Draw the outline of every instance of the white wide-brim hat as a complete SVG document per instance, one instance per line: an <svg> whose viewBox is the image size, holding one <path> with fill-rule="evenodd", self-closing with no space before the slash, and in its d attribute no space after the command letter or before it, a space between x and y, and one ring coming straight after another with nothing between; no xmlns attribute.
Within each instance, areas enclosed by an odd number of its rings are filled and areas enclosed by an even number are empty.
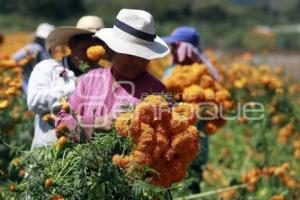
<svg viewBox="0 0 300 200"><path fill-rule="evenodd" d="M113 28L104 28L97 32L96 32L95 36L103 41L107 44L109 48L118 53L128 54L150 60L163 57L170 53L170 51L167 45L161 38L156 35L155 30L154 22L153 18L151 14L147 12L142 10L126 9L122 9L118 14Z"/></svg>
<svg viewBox="0 0 300 200"><path fill-rule="evenodd" d="M67 45L70 38L76 35L85 34L91 34L91 35L103 28L104 26L102 19L96 16L84 16L79 19L77 23L76 27L67 26L63 27L59 27L53 30L49 35L46 41L46 47L47 49L51 49L57 46L60 46Z"/></svg>
<svg viewBox="0 0 300 200"><path fill-rule="evenodd" d="M49 35L55 28L53 25L47 23L43 23L39 25L36 30L35 35L37 37L44 39L46 39Z"/></svg>

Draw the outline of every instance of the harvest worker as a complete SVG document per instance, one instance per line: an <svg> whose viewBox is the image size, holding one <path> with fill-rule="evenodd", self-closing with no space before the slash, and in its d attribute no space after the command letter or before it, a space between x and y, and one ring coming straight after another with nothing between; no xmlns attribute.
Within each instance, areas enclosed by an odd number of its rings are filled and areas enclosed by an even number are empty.
<svg viewBox="0 0 300 200"><path fill-rule="evenodd" d="M182 26L175 29L170 36L162 37L171 47L172 59L172 64L168 67L164 73L163 78L164 79L168 78L171 74L173 70L176 65L190 65L196 62L205 64L208 68L211 74L215 79L215 80L220 81L220 77L219 76L216 69L206 57L201 49L200 44L199 34L195 28L186 26ZM195 161L191 165L189 171L189 176L194 178L189 187L190 191L193 193L200 193L200 188L201 174L202 168L206 163L208 159L209 147L209 140L207 136L203 136L200 141L201 142L200 147L201 147L200 152ZM203 121L198 121L197 127L200 132L203 132Z"/></svg>
<svg viewBox="0 0 300 200"><path fill-rule="evenodd" d="M71 94L75 89L76 76L77 77L84 73L79 69L82 62L87 63L90 68L94 68L98 67L97 61L90 61L87 57L86 52L87 48L94 45L101 44L100 40L92 38L92 35L103 27L103 22L99 17L93 16L85 16L78 21L76 27L60 27L51 32L46 41L46 46L51 49L56 46L68 44L71 50L70 56L62 58L62 63L54 59L47 59L37 64L34 68L29 80L27 102L29 109L35 112L34 132L34 136L32 144L32 148L48 145L56 141L56 137L54 127L49 125L48 123L42 120L43 116L53 110L59 103L62 98Z"/></svg>
<svg viewBox="0 0 300 200"><path fill-rule="evenodd" d="M27 44L15 53L14 52L13 59L17 62L29 56L35 57L33 58L35 59L28 63L24 66L23 75L23 80L22 89L25 94L27 93L28 81L31 73L33 69L34 65L46 59L50 58L49 54L46 52L45 43L46 39L50 33L50 32L54 30L54 26L47 23L41 23L37 28L34 39L33 41Z"/></svg>
<svg viewBox="0 0 300 200"><path fill-rule="evenodd" d="M170 36L162 37L167 44L171 45L172 61L171 65L167 68L163 75L163 79L166 79L172 72L176 64L183 65L190 65L196 62L202 63L206 65L214 78L219 81L220 79L216 69L206 57L203 52L200 46L200 36L195 28L186 26L182 26L175 29Z"/></svg>
<svg viewBox="0 0 300 200"><path fill-rule="evenodd" d="M77 117L62 110L58 115L55 126L64 125L72 132L78 130L79 126L84 127L86 131L86 137L90 139L92 136L92 128L96 128L101 130L111 130L112 122L116 117L117 114L125 111L121 108L126 104L134 105L141 101L142 97L146 94L161 93L166 92L164 85L158 80L148 73L145 69L148 64L152 59L164 57L170 52L168 46L161 38L156 35L154 21L151 14L143 10L125 9L121 9L117 16L113 28L104 28L97 32L94 37L101 39L114 52L112 56L112 68L102 68L93 70L83 76L80 81L74 93L70 96L69 101L70 107L77 115Z"/></svg>

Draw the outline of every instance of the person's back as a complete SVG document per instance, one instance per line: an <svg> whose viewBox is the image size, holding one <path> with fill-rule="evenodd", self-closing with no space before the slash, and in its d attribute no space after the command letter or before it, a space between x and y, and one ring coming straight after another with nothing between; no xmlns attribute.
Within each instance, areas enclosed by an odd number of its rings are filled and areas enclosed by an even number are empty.
<svg viewBox="0 0 300 200"><path fill-rule="evenodd" d="M33 58L23 67L23 80L22 89L25 94L27 93L27 90L29 78L34 66L38 63L46 59L50 58L45 49L45 41L48 36L50 33L54 28L52 25L45 23L39 25L36 31L34 40L31 42L27 44L15 53L12 56L15 61L18 62L27 57L30 56Z"/></svg>

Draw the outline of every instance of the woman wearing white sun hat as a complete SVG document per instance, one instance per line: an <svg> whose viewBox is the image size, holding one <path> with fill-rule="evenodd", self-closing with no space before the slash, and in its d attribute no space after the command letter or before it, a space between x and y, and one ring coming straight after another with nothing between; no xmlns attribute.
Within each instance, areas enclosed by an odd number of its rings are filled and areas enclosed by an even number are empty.
<svg viewBox="0 0 300 200"><path fill-rule="evenodd" d="M34 111L36 115L34 125L35 130L32 148L48 145L56 141L56 137L54 127L43 121L42 117L54 109L62 98L69 95L74 91L76 83L76 77L82 75L84 72L80 70L80 65L83 61L88 64L90 68L94 68L99 67L96 61L91 61L87 58L86 53L87 48L94 45L103 44L98 40L93 38L92 35L103 27L103 22L99 17L93 16L85 16L80 19L75 27L61 27L57 28L51 32L47 39L46 44L47 50L52 49L56 46L69 45L71 51L71 55L65 58L60 62L54 59L47 59L37 64L34 68L29 80L28 89L27 103L30 110Z"/></svg>
<svg viewBox="0 0 300 200"><path fill-rule="evenodd" d="M101 39L114 52L112 58L112 68L104 68L92 70L81 78L79 83L74 93L69 97L69 103L72 110L80 117L81 125L85 126L88 139L92 137L92 129L96 123L98 129L108 130L111 129L112 122L116 117L118 113L123 112L122 107L125 103L134 105L141 101L142 97L149 94L166 92L164 85L157 79L148 73L145 69L151 59L160 58L165 56L170 52L166 43L159 37L155 33L154 21L151 14L142 10L126 9L122 9L118 14L113 28L104 28L97 32L94 37ZM76 130L78 127L77 121L73 115L61 110L56 121L56 126L62 124L66 125L69 130Z"/></svg>

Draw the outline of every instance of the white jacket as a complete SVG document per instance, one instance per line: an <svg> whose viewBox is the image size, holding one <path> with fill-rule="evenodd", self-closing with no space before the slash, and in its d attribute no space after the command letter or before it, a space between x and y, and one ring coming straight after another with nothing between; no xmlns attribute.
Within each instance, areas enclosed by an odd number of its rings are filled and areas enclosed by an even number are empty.
<svg viewBox="0 0 300 200"><path fill-rule="evenodd" d="M44 146L55 142L57 139L55 135L54 127L50 126L48 123L43 121L42 118L47 113L51 112L53 106L58 104L62 97L70 95L75 89L76 82L76 78L74 74L66 65L59 62L53 59L47 59L37 64L34 68L31 74L29 79L27 99L27 103L29 110L35 111L34 130L34 136L31 148L34 148L40 146ZM63 76L61 75L64 70L66 71Z"/></svg>

